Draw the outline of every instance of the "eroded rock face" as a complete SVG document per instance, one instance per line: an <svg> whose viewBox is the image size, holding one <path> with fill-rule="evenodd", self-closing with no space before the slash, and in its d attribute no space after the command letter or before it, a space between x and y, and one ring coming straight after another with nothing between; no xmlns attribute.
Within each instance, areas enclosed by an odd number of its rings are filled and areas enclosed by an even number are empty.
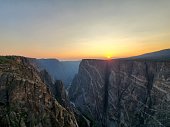
<svg viewBox="0 0 170 127"><path fill-rule="evenodd" d="M50 90L42 79L41 74L30 64L28 59L27 58L19 57L8 57L4 59L3 58L3 62L0 62L0 126L15 126L42 127L78 127L77 122L75 118L73 113L67 110L59 104L53 96Z"/></svg>
<svg viewBox="0 0 170 127"><path fill-rule="evenodd" d="M69 99L67 90L66 90L64 85L62 81L60 80L58 80L54 81L51 77L46 70L41 70L39 66L39 65L35 59L30 59L32 65L40 71L42 81L45 83L52 93L53 96L62 106L63 107L69 111L74 113L75 117L77 122L80 127L90 127L90 123L89 119L84 116L83 115L80 111L78 111L74 105L70 103L70 100Z"/></svg>
<svg viewBox="0 0 170 127"><path fill-rule="evenodd" d="M107 127L122 126L126 127L155 125L166 126L170 126L170 111L168 110L170 107L170 62L168 61L130 60L114 60L110 61L94 60L83 60L80 65L78 74L74 79L71 87L69 91L69 96L71 100L81 112L94 121L93 125L98 127L102 126Z"/></svg>

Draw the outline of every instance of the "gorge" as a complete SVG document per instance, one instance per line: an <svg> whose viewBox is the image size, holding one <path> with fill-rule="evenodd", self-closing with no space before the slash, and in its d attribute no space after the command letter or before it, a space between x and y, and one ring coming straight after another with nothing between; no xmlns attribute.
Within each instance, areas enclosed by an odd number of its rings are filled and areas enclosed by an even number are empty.
<svg viewBox="0 0 170 127"><path fill-rule="evenodd" d="M161 127L166 127L170 126L170 61L170 55L169 50L164 50L156 53L156 57L142 58L136 57L109 60L83 59L80 64L78 72L74 77L72 82L67 91L64 84L61 80L55 80L50 74L48 69L40 67L41 65L35 59L17 56L1 56L0 61L0 125L6 127L6 126L41 127L121 127L148 127L152 126ZM58 75L61 75L58 70Z"/></svg>

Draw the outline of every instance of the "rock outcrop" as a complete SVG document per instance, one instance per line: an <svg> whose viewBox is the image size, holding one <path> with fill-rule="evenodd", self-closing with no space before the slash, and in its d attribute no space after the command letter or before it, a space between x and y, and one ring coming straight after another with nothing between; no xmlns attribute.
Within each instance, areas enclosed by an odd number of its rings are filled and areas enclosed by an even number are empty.
<svg viewBox="0 0 170 127"><path fill-rule="evenodd" d="M63 82L60 80L53 81L55 80L51 78L51 77L47 71L48 70L42 70L41 64L35 59L29 59L29 60L33 66L39 70L41 75L42 76L40 76L43 82L45 83L52 93L52 94L55 98L63 107L69 111L74 113L76 119L79 126L82 127L90 127L90 123L89 119L84 116L83 115L80 111L77 110L75 106L71 103L70 102L68 95L68 93ZM75 69L77 70L76 67ZM44 61L46 61L45 59Z"/></svg>
<svg viewBox="0 0 170 127"><path fill-rule="evenodd" d="M48 85L44 83L53 83L49 77L42 78L42 74L30 64L30 60L26 58L22 57L6 56L8 57L0 57L0 126L5 127L11 126L34 127L78 127L77 122L73 113L69 111L59 104L52 94Z"/></svg>
<svg viewBox="0 0 170 127"><path fill-rule="evenodd" d="M75 105L85 116L93 121L92 126L101 127L133 127L162 126L160 127L170 126L170 65L170 61L162 60L164 61L158 60L125 60L110 60L106 61L102 60L83 60L80 65L78 73L73 80L72 85L69 90L69 96L71 100Z"/></svg>

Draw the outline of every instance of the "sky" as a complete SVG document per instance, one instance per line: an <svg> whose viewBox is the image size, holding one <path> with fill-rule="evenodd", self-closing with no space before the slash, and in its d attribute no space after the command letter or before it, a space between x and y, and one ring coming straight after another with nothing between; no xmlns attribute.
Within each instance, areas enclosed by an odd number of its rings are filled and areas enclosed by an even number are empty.
<svg viewBox="0 0 170 127"><path fill-rule="evenodd" d="M70 60L88 58L103 58L110 57L115 58L133 56L149 52L170 48L170 0L0 0L0 55L17 55L38 58L57 58L63 60Z"/></svg>

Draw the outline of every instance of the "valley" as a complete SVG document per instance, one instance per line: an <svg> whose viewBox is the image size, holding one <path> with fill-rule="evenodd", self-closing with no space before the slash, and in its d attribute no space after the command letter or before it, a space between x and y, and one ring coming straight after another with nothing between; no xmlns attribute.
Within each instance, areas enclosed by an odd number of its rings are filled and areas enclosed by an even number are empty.
<svg viewBox="0 0 170 127"><path fill-rule="evenodd" d="M152 53L152 59L135 57L137 58L128 58L108 60L84 59L80 62L70 62L65 65L66 69L65 70L59 68L59 61L55 60L42 60L17 56L0 56L0 62L0 126L17 126L62 127L148 127L152 126L161 127L168 127L170 124L170 62L168 58L170 54L166 54L167 58L163 57L155 57L154 59ZM161 55L167 49L162 51L156 52L156 56ZM54 74L60 75L61 71L63 74L55 79ZM74 78L63 78L71 75ZM67 83L71 81L69 88Z"/></svg>

